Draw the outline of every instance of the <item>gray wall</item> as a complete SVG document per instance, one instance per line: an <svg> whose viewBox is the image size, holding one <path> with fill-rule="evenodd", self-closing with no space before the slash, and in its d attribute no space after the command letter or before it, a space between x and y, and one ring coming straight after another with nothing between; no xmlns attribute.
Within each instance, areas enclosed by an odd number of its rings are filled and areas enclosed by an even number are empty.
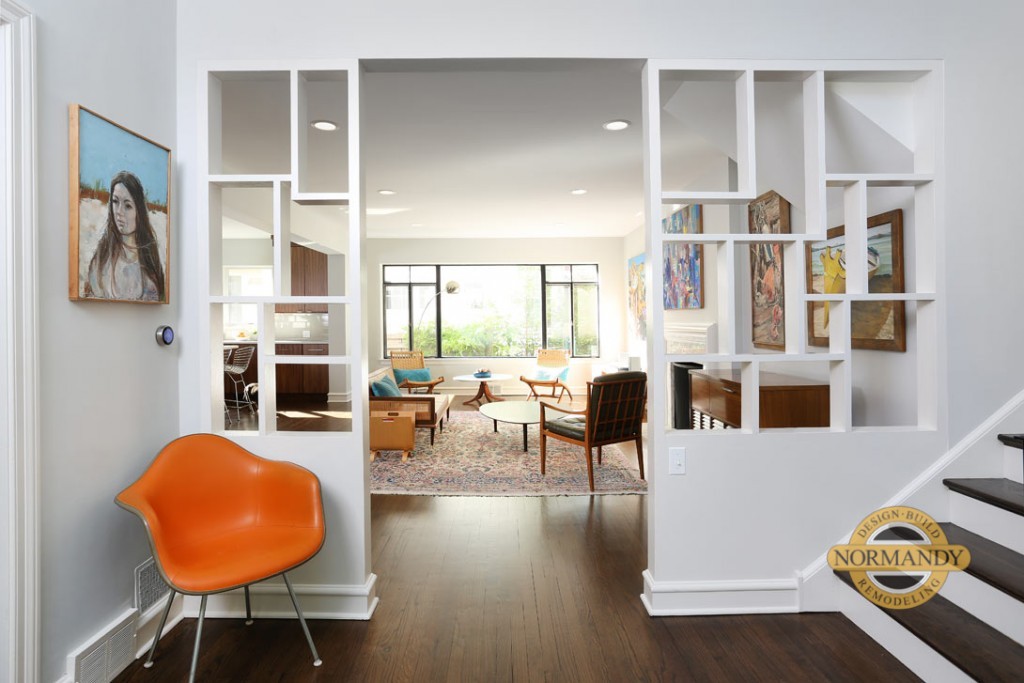
<svg viewBox="0 0 1024 683"><path fill-rule="evenodd" d="M180 255L176 236L172 236L170 305L138 305L103 303L73 303L68 300L68 104L78 103L175 150L175 3L98 0L31 0L26 4L37 16L37 116L39 203L40 407L42 422L40 475L42 575L41 579L42 681L54 681L64 673L65 656L133 603L133 568L149 554L140 523L112 503L115 494L140 474L162 445L178 434L177 369L180 349L189 343L186 336L170 348L158 348L153 336L158 324L177 324L179 308ZM172 234L183 223L172 207ZM182 189L174 178L171 197Z"/></svg>

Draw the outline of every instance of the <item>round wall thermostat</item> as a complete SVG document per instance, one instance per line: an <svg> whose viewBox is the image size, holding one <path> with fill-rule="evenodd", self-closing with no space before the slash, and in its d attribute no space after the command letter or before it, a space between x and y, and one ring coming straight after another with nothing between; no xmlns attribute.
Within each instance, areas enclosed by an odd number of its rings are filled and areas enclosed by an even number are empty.
<svg viewBox="0 0 1024 683"><path fill-rule="evenodd" d="M173 328L168 325L164 325L157 328L156 333L156 339L157 343L163 346L168 346L174 341L175 335Z"/></svg>

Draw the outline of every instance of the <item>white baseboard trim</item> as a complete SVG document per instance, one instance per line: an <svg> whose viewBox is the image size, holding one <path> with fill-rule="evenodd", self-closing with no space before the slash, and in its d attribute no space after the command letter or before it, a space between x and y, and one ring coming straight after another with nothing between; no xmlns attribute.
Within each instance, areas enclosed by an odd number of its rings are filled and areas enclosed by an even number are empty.
<svg viewBox="0 0 1024 683"><path fill-rule="evenodd" d="M924 487L941 478L946 469L967 453L984 438L993 438L1000 424L1009 417L1024 404L1024 390L1009 400L981 424L883 504L878 508L901 505ZM810 580L820 572L825 571L832 572L827 563L828 548L799 574L805 582ZM836 540L836 544L846 543L849 538L849 534ZM865 515L872 511L866 510Z"/></svg>
<svg viewBox="0 0 1024 683"><path fill-rule="evenodd" d="M152 606L147 612L140 616L136 631L136 659L146 656L151 648L155 637L160 618L166 606L166 599L162 599ZM176 594L161 635L162 639L184 618L184 595Z"/></svg>
<svg viewBox="0 0 1024 683"><path fill-rule="evenodd" d="M799 611L799 599L798 582L794 579L739 580L709 581L678 581L656 582L648 570L644 570L644 590L641 599L650 616L674 616L773 613L791 613Z"/></svg>
<svg viewBox="0 0 1024 683"><path fill-rule="evenodd" d="M352 399L352 394L350 390L346 392L329 392L327 396L327 403L349 403Z"/></svg>
<svg viewBox="0 0 1024 683"><path fill-rule="evenodd" d="M376 575L371 573L366 582L360 585L341 585L293 584L303 615L309 619L370 620L379 602L375 593ZM285 585L281 582L255 584L250 587L253 618L295 618L295 612ZM245 615L244 593L241 588L233 591L208 596L206 616L213 618L239 618ZM184 615L188 617L198 617L201 597L197 596L185 596Z"/></svg>

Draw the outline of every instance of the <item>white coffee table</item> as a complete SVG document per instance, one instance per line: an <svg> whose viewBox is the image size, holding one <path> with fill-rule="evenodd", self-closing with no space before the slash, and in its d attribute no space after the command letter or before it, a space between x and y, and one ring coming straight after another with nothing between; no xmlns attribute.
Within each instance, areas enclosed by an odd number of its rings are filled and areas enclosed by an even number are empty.
<svg viewBox="0 0 1024 683"><path fill-rule="evenodd" d="M479 412L494 421L494 431L497 432L497 422L503 422L523 425L523 450L527 452L527 427L531 424L538 424L540 420L540 402L534 401L506 401L501 403L493 403L480 406Z"/></svg>
<svg viewBox="0 0 1024 683"><path fill-rule="evenodd" d="M492 373L489 377L479 378L471 374L454 376L453 380L461 382L479 383L479 387L476 395L467 401L463 401L465 406L475 402L479 403L482 408L484 398L488 401L497 402L505 400L492 394L488 385L489 382L498 382L512 379L512 375L504 374Z"/></svg>

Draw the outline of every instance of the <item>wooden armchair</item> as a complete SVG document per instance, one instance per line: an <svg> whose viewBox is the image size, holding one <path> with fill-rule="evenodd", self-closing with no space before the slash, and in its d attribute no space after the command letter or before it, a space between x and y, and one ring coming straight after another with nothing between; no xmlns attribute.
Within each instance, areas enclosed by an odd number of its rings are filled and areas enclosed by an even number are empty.
<svg viewBox="0 0 1024 683"><path fill-rule="evenodd" d="M400 388L406 389L411 393L423 393L432 394L435 387L444 381L444 377L432 378L430 370L425 365L422 351L393 350L389 353L393 372Z"/></svg>
<svg viewBox="0 0 1024 683"><path fill-rule="evenodd" d="M541 474L545 475L546 461L546 439L550 437L584 447L586 454L590 490L594 491L592 448L597 447L599 464L601 464L602 446L627 441L635 441L640 477L644 478L642 439L641 431L646 399L646 374L642 372L621 372L601 376L587 383L587 403L584 409L575 411L561 408L554 404L541 403L540 431L540 460ZM548 411L555 411L561 415L548 416Z"/></svg>
<svg viewBox="0 0 1024 683"><path fill-rule="evenodd" d="M539 349L536 369L531 376L521 376L520 380L527 384L530 390L527 400L543 397L555 397L556 390L560 389L557 398L557 402L561 401L563 395L568 393L571 401L573 396L565 382L569 371L569 351L562 349ZM538 394L538 388L545 390L550 389L550 393Z"/></svg>

